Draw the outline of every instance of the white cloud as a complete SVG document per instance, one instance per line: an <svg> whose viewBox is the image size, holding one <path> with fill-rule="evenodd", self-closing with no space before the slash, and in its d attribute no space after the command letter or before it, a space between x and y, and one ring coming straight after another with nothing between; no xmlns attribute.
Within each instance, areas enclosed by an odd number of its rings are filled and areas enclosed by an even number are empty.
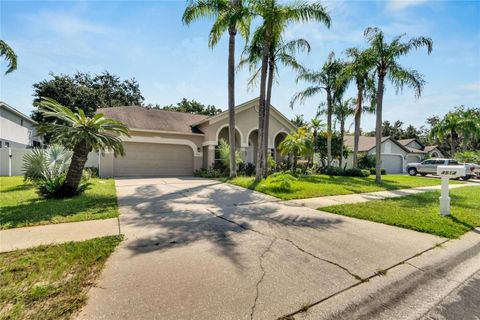
<svg viewBox="0 0 480 320"><path fill-rule="evenodd" d="M472 91L480 93L480 81L475 81L477 82L473 82L461 85L460 88L468 91Z"/></svg>
<svg viewBox="0 0 480 320"><path fill-rule="evenodd" d="M390 0L387 4L387 9L391 11L400 11L405 9L409 7L412 7L417 6L423 4L427 2L427 0Z"/></svg>

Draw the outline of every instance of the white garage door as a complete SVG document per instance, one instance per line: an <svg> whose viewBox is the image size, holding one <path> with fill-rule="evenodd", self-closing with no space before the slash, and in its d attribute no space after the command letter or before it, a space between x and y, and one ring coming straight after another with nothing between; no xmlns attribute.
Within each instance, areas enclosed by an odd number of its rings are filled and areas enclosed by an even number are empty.
<svg viewBox="0 0 480 320"><path fill-rule="evenodd" d="M126 142L124 145L126 155L123 157L117 157L114 161L114 176L121 177L143 177L166 176L187 176L193 174L193 150L188 146L180 145L145 143L140 143Z"/></svg>
<svg viewBox="0 0 480 320"><path fill-rule="evenodd" d="M382 154L381 159L382 157L382 168L386 169L387 174L402 173L402 160L401 156L394 155L390 155Z"/></svg>

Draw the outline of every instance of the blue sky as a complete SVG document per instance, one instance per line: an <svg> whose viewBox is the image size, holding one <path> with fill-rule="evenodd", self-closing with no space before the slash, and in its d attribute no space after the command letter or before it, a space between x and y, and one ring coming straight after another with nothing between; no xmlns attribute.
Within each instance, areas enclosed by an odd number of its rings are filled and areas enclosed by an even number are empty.
<svg viewBox="0 0 480 320"><path fill-rule="evenodd" d="M5 65L2 61L1 99L28 115L32 109L32 84L49 77L50 72L71 74L78 70L96 73L107 70L124 78L136 77L147 103L169 104L178 102L184 97L224 108L227 103L226 71L227 63L227 40L225 36L215 49L208 48L207 41L210 21L205 20L186 27L180 22L186 1L146 1L64 2L56 1L34 2L1 0L1 38L11 45L18 55L18 70L4 77ZM339 55L348 47L364 47L363 30L369 26L378 26L384 30L388 38L404 33L408 36L428 36L434 40L434 51L429 57L424 49L400 60L404 66L417 69L424 75L427 83L422 97L417 101L409 88L397 96L392 86L388 83L384 104L384 120L398 120L418 126L422 125L427 117L444 114L455 105L480 106L480 1L342 1L323 1L333 19L331 29L316 23L290 25L285 36L289 39L303 37L311 43L312 53L297 56L306 67L319 69L332 49ZM322 94L291 110L288 105L293 94L306 86L302 83L295 84L295 73L287 69L281 69L279 82L274 87L272 103L287 116L303 114L308 120L314 115L317 107L325 98ZM236 98L238 104L258 95L258 89L247 88L248 69L237 73ZM373 130L374 116L364 116L363 130ZM239 39L237 60L243 45Z"/></svg>

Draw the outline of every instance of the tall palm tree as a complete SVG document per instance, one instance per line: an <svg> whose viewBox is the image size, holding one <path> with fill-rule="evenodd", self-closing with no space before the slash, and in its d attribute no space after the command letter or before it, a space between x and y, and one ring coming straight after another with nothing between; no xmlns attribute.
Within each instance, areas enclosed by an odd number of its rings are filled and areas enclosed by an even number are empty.
<svg viewBox="0 0 480 320"><path fill-rule="evenodd" d="M327 117L327 165L330 166L332 159L331 140L332 142L332 124L333 106L336 99L343 94L345 87L345 82L340 81L340 76L345 63L336 58L333 51L329 55L327 60L320 71L302 70L297 77L297 82L301 80L313 84L304 90L295 94L290 103L290 107L293 108L294 104L298 101L302 103L308 98L316 95L322 91L326 93Z"/></svg>
<svg viewBox="0 0 480 320"><path fill-rule="evenodd" d="M442 120L432 127L429 136L430 139L437 139L441 141L447 137L450 141L451 152L450 156L454 157L457 148L459 144L459 140L462 138L469 139L475 139L478 141L480 138L480 119L477 117L466 117L458 113L450 112Z"/></svg>
<svg viewBox="0 0 480 320"><path fill-rule="evenodd" d="M278 76L279 66L283 65L297 71L304 69L295 57L296 52L305 51L310 53L310 44L304 39L291 40L285 43L281 38L271 44L268 62L268 78L267 85L265 114L264 118L263 127L265 133L263 136L263 159L267 159L268 137L270 111L273 83ZM251 43L245 47L239 66L249 65L252 75L249 81L249 85L255 85L261 72L261 68L260 64L262 56L263 40L261 33L256 33L252 39ZM265 176L269 173L266 164L263 168L262 176Z"/></svg>
<svg viewBox="0 0 480 320"><path fill-rule="evenodd" d="M5 73L6 74L7 74L17 69L17 56L13 50L5 41L1 40L0 41L0 57L3 57L7 62L7 69Z"/></svg>
<svg viewBox="0 0 480 320"><path fill-rule="evenodd" d="M425 83L422 75L417 70L406 69L399 64L398 60L401 56L405 56L413 50L422 47L426 47L429 55L432 52L433 42L430 38L424 37L420 37L412 38L405 42L403 40L405 34L396 37L389 43L385 42L385 37L383 32L378 28L367 28L364 33L370 47L367 54L371 56L375 64L375 71L377 79L376 102L376 182L381 183L381 143L383 98L385 78L389 79L399 93L405 85L414 89L416 98L420 97Z"/></svg>
<svg viewBox="0 0 480 320"><path fill-rule="evenodd" d="M100 112L91 117L87 117L80 107L77 114L52 99L48 98L42 98L39 104L39 112L46 118L51 118L57 121L50 123L46 123L39 125L39 132L51 134L53 141L57 142L73 151L72 157L65 181L60 192L60 196L67 197L73 196L77 190L82 177L82 174L89 152L93 150L99 152L106 149L112 150L115 155L124 155L123 143L120 136L124 135L129 136L129 131L127 127L119 121L113 119L105 118Z"/></svg>
<svg viewBox="0 0 480 320"><path fill-rule="evenodd" d="M345 51L350 60L346 64L342 74L346 81L355 83L357 91L356 104L354 115L354 139L353 162L353 167L358 167L358 152L360 133L361 116L363 112L374 112L375 94L375 80L373 72L372 72L375 66L367 51L362 51L357 48L350 48ZM371 107L364 107L363 102L368 98L371 102Z"/></svg>
<svg viewBox="0 0 480 320"><path fill-rule="evenodd" d="M228 61L228 99L229 121L229 142L231 147L230 152L230 177L236 177L235 147L236 143L235 138L235 38L238 30L244 39L248 39L250 30L251 15L248 8L245 4L248 0L216 0L198 0L190 2L185 11L182 18L184 23L189 24L195 20L204 17L214 17L215 21L210 31L209 46L212 47L216 45L223 34L228 30L229 38Z"/></svg>
<svg viewBox="0 0 480 320"><path fill-rule="evenodd" d="M309 126L311 129L313 133L313 142L315 147L315 152L317 151L318 135L319 131L321 131L325 126L324 122L318 117L318 115L314 118L310 120Z"/></svg>
<svg viewBox="0 0 480 320"><path fill-rule="evenodd" d="M265 130L265 118L269 112L270 105L266 100L266 94L269 57L272 53L271 47L280 42L283 33L289 24L293 22L300 22L315 21L323 23L329 27L330 25L330 17L324 7L318 2L310 3L299 1L292 3L282 3L277 0L258 0L253 2L251 7L254 14L262 18L262 23L255 33L262 36L263 42L260 75L259 124L259 150L257 158L256 181L260 180L264 171L263 168L266 167L266 158L265 156L267 145L263 142L268 140L268 131ZM272 77L269 81L274 81Z"/></svg>
<svg viewBox="0 0 480 320"><path fill-rule="evenodd" d="M350 98L350 99L338 101L334 106L333 111L334 115L338 121L340 126L340 150L339 167L342 168L343 161L344 145L345 124L347 119L356 112L356 108L351 107L356 104L355 100Z"/></svg>

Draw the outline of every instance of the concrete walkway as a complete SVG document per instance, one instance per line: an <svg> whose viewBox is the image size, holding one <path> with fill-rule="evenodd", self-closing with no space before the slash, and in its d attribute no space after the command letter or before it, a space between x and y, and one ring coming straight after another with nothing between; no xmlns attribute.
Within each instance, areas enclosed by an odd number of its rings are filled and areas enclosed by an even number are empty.
<svg viewBox="0 0 480 320"><path fill-rule="evenodd" d="M126 238L108 260L97 285L89 291L88 302L77 319L273 319L287 315L379 276L382 270L387 270L434 249L447 239L381 224L336 215L279 202L274 198L235 186L204 179L185 178L181 179L128 179L116 181L122 231Z"/></svg>
<svg viewBox="0 0 480 320"><path fill-rule="evenodd" d="M77 222L56 224L10 229L0 231L0 252L4 252L34 247L39 245L61 243L71 241L80 241L105 236L119 234L119 223L118 218L111 218L113 219L96 220Z"/></svg>
<svg viewBox="0 0 480 320"><path fill-rule="evenodd" d="M421 193L434 190L440 190L441 186L430 186L426 187L421 187L386 191L382 191L366 193L342 195L318 197L316 198L289 200L284 202L292 205L303 206L315 209L335 205L366 202L368 201L407 196L408 195ZM480 184L468 183L463 184L449 184L450 189L469 186L480 186Z"/></svg>

